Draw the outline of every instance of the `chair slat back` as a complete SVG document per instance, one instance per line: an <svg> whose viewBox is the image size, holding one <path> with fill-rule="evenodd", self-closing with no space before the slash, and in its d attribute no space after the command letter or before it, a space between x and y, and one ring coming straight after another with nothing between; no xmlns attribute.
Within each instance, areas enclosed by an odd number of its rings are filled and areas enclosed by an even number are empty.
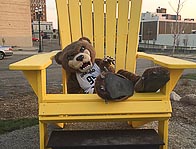
<svg viewBox="0 0 196 149"><path fill-rule="evenodd" d="M106 56L110 56L116 58L116 70L123 69L134 72L136 63L136 54L138 46L138 38L142 0L56 0L59 26L61 42L62 49L67 45L83 36L87 37L91 40L96 51L96 57L100 58L104 58Z"/></svg>

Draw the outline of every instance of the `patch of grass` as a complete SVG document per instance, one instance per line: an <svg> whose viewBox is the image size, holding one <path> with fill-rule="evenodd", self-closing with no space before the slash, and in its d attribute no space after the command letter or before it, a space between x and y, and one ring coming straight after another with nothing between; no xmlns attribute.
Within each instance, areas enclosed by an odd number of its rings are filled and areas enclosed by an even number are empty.
<svg viewBox="0 0 196 149"><path fill-rule="evenodd" d="M2 134L13 131L15 130L24 128L36 125L38 124L38 119L36 118L23 118L25 119L10 120L0 120L0 134Z"/></svg>
<svg viewBox="0 0 196 149"><path fill-rule="evenodd" d="M196 74L186 74L188 75L184 75L180 78L187 79L191 79L196 80Z"/></svg>

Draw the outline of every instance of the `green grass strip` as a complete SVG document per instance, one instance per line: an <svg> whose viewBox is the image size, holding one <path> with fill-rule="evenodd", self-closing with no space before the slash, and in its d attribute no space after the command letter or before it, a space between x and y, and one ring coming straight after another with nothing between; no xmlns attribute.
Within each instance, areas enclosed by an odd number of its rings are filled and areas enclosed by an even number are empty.
<svg viewBox="0 0 196 149"><path fill-rule="evenodd" d="M0 120L0 134L2 134L13 131L18 129L22 129L28 127L33 126L38 124L38 119L36 118L23 118L25 119L10 120Z"/></svg>
<svg viewBox="0 0 196 149"><path fill-rule="evenodd" d="M196 74L186 74L188 75L184 75L180 78L187 79L191 79L196 80Z"/></svg>

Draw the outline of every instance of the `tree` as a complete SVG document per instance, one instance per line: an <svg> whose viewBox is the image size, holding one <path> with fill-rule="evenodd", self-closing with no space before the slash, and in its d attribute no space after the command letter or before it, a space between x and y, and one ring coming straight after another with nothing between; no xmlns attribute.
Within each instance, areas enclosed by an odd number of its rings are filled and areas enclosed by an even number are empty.
<svg viewBox="0 0 196 149"><path fill-rule="evenodd" d="M173 10L176 14L175 25L174 23L173 32L173 43L172 54L171 52L172 56L174 55L177 43L178 41L179 43L179 36L182 31L183 30L179 28L179 18L180 12L181 12L184 5L184 3L188 0L182 0L184 1L180 0L177 0L177 8L175 9L169 1L169 4Z"/></svg>

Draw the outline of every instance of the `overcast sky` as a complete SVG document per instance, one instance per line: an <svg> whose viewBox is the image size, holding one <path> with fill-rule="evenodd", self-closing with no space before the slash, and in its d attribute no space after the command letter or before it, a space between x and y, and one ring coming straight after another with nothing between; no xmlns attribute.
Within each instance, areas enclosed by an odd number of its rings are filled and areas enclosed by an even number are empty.
<svg viewBox="0 0 196 149"><path fill-rule="evenodd" d="M177 5L177 1L179 0L143 0L142 12L146 12L147 11L151 12L155 12L157 7L167 8L167 13L174 14L176 14L170 5L171 4L176 11ZM195 18L196 20L196 0L181 0L182 2L185 1L183 8L181 12L182 17L185 18ZM47 10L47 20L53 22L54 28L57 28L56 9L55 0L46 0ZM170 4L169 3L170 1Z"/></svg>

